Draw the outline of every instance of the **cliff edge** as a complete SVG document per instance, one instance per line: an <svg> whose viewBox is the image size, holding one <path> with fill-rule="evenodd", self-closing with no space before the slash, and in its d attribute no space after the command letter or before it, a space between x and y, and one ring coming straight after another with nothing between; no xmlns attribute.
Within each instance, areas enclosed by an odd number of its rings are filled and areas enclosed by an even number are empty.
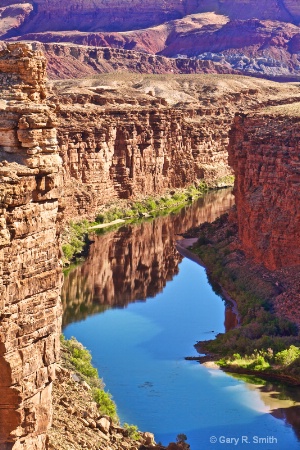
<svg viewBox="0 0 300 450"><path fill-rule="evenodd" d="M0 308L1 314L0 331L0 447L4 450L40 450L45 448L46 432L51 422L51 397L52 383L55 377L55 363L59 355L59 338L61 318L60 294L61 284L59 229L60 210L58 201L61 185L61 160L58 154L56 131L56 119L45 99L46 95L46 60L40 52L34 52L30 45L1 43L0 54L0 209Z"/></svg>

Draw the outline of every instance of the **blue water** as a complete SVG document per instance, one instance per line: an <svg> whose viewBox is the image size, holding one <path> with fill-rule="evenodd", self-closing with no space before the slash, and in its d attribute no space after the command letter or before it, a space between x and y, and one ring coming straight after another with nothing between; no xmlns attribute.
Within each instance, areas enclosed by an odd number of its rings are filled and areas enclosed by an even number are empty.
<svg viewBox="0 0 300 450"><path fill-rule="evenodd" d="M207 280L204 268L185 258L179 265L179 271L160 293L146 301L132 303L122 309L111 309L67 326L63 332L67 338L74 336L92 352L94 363L116 403L121 421L138 425L141 430L153 432L157 441L166 444L175 440L178 433L185 433L192 450L231 449L291 450L300 448L299 442L293 429L286 420L277 419L273 415L281 416L283 405L278 401L272 411L260 391L233 377L215 369L208 369L196 362L183 360L185 356L196 355L193 345L199 340L211 339L215 334L224 331L224 303L213 291ZM260 437L262 443L256 443Z"/></svg>

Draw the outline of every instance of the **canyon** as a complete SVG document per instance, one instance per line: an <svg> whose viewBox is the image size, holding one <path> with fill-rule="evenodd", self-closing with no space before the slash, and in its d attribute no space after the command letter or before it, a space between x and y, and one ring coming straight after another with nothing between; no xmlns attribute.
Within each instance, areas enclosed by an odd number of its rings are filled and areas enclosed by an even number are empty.
<svg viewBox="0 0 300 450"><path fill-rule="evenodd" d="M254 0L246 0L239 2L232 0L221 1L213 0L175 0L167 4L163 1L143 3L139 0L130 1L124 0L104 1L74 0L65 5L55 0L39 0L16 3L12 0L6 0L0 8L0 37L4 39L38 41L48 44L48 49L55 44L77 45L77 52L82 52L89 46L89 52L98 54L98 59L101 52L106 54L104 64L89 64L89 69L93 68L100 73L107 70L111 62L110 58L117 58L114 69L121 70L129 64L132 71L148 73L164 73L174 69L176 73L202 72L241 73L285 80L299 79L300 61L299 35L300 7L296 1L280 0L265 0L258 3ZM51 51L47 52L50 65L55 65L57 46L53 46ZM56 72L56 76L64 76L63 63ZM79 73L75 70L68 75L75 78ZM118 49L119 52L109 52L107 48ZM169 57L172 61L161 58L162 56Z"/></svg>
<svg viewBox="0 0 300 450"><path fill-rule="evenodd" d="M0 282L1 304L0 341L0 446L5 450L43 450L47 442L46 434L51 422L51 391L58 359L61 310L60 296L62 277L60 241L62 228L69 220L92 219L103 205L158 195L204 181L211 186L224 186L231 171L227 162L227 147L229 142L230 162L237 173L235 185L239 231L242 246L249 255L261 260L271 269L299 264L299 253L295 252L295 242L299 242L299 210L297 201L299 183L298 108L300 96L298 84L280 84L260 79L214 74L190 75L104 74L76 80L53 80L47 85L45 58L42 45L16 42L1 42L0 55L0 161L1 191L0 251L1 271ZM80 55L87 50L74 48L73 55L80 63Z"/></svg>
<svg viewBox="0 0 300 450"><path fill-rule="evenodd" d="M187 211L183 210L170 220L166 217L159 217L155 221L143 222L140 227L128 226L123 226L115 232L93 237L93 243L84 264L71 269L66 276L61 295L63 310L63 327L75 320L81 320L91 315L109 308L125 308L131 301L140 301L150 297L154 297L164 289L168 281L172 280L178 273L178 266L183 257L176 251L176 236L192 226L196 226L208 218L214 219L220 210L226 210L233 201L232 193L225 189L218 193L212 192L200 199ZM104 258L99 258L100 253Z"/></svg>
<svg viewBox="0 0 300 450"><path fill-rule="evenodd" d="M284 85L248 78L204 75L182 76L167 75L161 76L122 74L115 73L113 77L109 74L75 81L70 80L53 82L49 101L56 105L56 112L59 124L57 131L59 150L63 163L63 175L64 193L63 198L65 219L93 218L103 205L118 201L158 195L204 180L209 186L220 187L226 185L226 179L231 173L227 160L228 135L235 113L268 105L293 102L299 98L298 87L294 85Z"/></svg>

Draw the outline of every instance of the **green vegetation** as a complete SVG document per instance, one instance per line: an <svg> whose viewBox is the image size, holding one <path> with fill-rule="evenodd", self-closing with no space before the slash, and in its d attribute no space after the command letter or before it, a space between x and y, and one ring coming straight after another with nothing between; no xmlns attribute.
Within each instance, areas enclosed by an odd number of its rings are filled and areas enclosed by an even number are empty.
<svg viewBox="0 0 300 450"><path fill-rule="evenodd" d="M88 231L91 225L87 220L85 220L78 222L70 222L68 227L63 233L63 240L64 244L62 245L63 255L63 264L65 265L74 259L74 255L82 255L85 251L89 244Z"/></svg>
<svg viewBox="0 0 300 450"><path fill-rule="evenodd" d="M62 247L63 253L63 263L65 266L70 264L75 258L83 255L87 249L90 242L88 237L90 232L91 227L102 224L108 224L118 219L122 219L128 221L134 221L149 217L155 217L170 212L187 203L192 201L207 192L209 189L206 183L203 181L196 186L192 185L183 190L172 191L162 197L147 197L143 200L130 203L125 207L112 206L97 214L94 222L90 222L86 220L78 222L70 222L63 234L63 243Z"/></svg>
<svg viewBox="0 0 300 450"><path fill-rule="evenodd" d="M139 441L140 439L140 435L138 431L138 427L134 425L129 425L128 423L124 423L123 425L124 429L126 429L128 433L128 436L134 440Z"/></svg>
<svg viewBox="0 0 300 450"><path fill-rule="evenodd" d="M234 184L234 175L228 175L221 178L218 180L217 181L217 187L224 187L233 186Z"/></svg>
<svg viewBox="0 0 300 450"><path fill-rule="evenodd" d="M97 215L95 221L99 224L109 223L115 220L120 219L128 220L150 215L155 216L155 214L163 210L171 210L188 202L192 201L204 193L209 189L205 182L200 182L198 186L191 185L187 189L183 190L173 191L161 197L147 197L143 200L132 203L126 208L113 207Z"/></svg>
<svg viewBox="0 0 300 450"><path fill-rule="evenodd" d="M62 358L66 367L78 374L78 376L90 386L92 390L93 399L97 403L100 413L110 416L115 422L118 422L118 418L115 404L112 399L110 394L104 390L104 384L101 378L99 378L97 369L93 367L91 360L92 358L90 352L86 349L74 338L67 340L61 335L61 342Z"/></svg>
<svg viewBox="0 0 300 450"><path fill-rule="evenodd" d="M290 321L275 315L273 309L272 299L276 294L274 284L261 274L259 268L255 271L240 263L242 255L239 254L239 250L232 251L230 245L233 240L236 231L233 225L228 224L226 214L211 224L207 223L201 226L198 231L199 239L197 244L192 251L199 256L209 271L208 276L211 283L217 293L222 295L222 287L229 296L237 301L241 325L225 333L217 336L215 340L201 342L201 350L222 358L220 364L224 366L234 365L251 370L265 371L273 370L276 365L280 366L275 370L289 371L289 374L296 377L300 376L300 360L299 355L294 359L293 354L298 354L300 342L298 327ZM280 363L285 357L287 361L291 361L289 365ZM270 353L276 355L276 359L271 359Z"/></svg>
<svg viewBox="0 0 300 450"><path fill-rule="evenodd" d="M241 356L240 354L235 354L231 357L227 358L223 358L217 362L221 367L242 368L248 370L261 372L265 371L269 373L280 374L287 374L296 378L300 376L300 348L292 345L290 347L274 354L273 350L270 347L266 350L256 350L250 355Z"/></svg>

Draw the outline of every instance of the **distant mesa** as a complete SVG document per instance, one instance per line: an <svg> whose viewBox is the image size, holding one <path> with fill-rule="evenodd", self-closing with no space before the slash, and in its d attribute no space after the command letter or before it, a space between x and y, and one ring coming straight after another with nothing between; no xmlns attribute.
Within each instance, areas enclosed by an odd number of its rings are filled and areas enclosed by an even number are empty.
<svg viewBox="0 0 300 450"><path fill-rule="evenodd" d="M112 0L108 2L104 0L70 0L67 4L57 0L29 0L20 4L13 0L3 0L0 9L0 39L36 40L46 43L68 43L97 47L107 47L137 52L141 61L145 53L165 56L169 58L192 58L193 60L217 63L233 71L250 75L290 80L297 79L300 73L299 27L300 19L300 3L296 0L244 0L240 2L233 0L175 0L168 2L161 0L144 2L140 0ZM174 70L171 67L155 73L163 73ZM131 57L124 54L119 56L121 60ZM178 73L189 73L184 70Z"/></svg>

